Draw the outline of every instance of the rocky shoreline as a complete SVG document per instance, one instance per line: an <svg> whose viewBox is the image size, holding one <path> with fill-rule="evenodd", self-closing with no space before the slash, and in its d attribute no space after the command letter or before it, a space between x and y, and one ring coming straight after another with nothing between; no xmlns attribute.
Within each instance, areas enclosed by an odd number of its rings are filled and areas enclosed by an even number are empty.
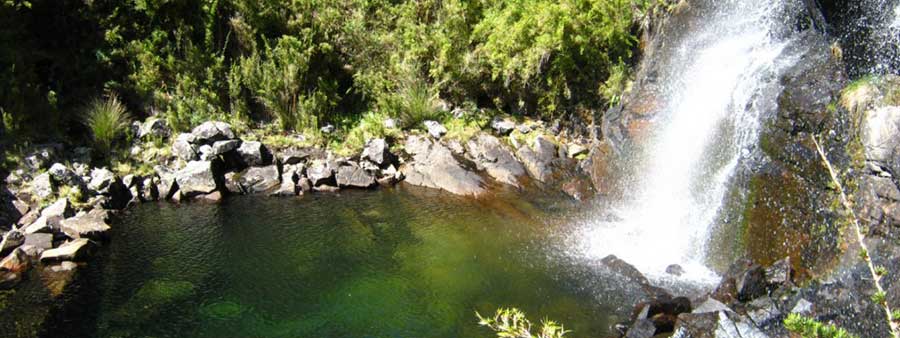
<svg viewBox="0 0 900 338"><path fill-rule="evenodd" d="M587 155L590 146L586 137L576 137L577 141L567 141L569 132L556 127L546 131L541 121L517 122L508 118L495 118L491 131L482 131L466 141L444 137L446 129L437 122L427 121L423 133L408 133L397 139L371 139L357 156L342 157L325 148L288 146L274 149L259 141L242 140L226 122L208 121L185 133L174 135L161 119L151 118L134 126L135 142L133 154L138 154L161 140L171 143L171 152L156 163L143 163L154 168L150 175L130 174L120 176L108 168L89 168L90 149L80 148L69 151L60 145L37 146L4 181L1 216L3 237L0 266L0 289L13 289L32 268L68 281L79 264L87 264L92 253L114 237L114 215L130 206L147 202L218 202L230 195L297 196L314 193L334 193L342 190L388 188L400 183L443 190L449 193L476 198L487 198L491 190L501 186L524 189L537 185L558 188L580 201L593 195L589 177L590 160ZM509 136L515 131L518 137Z"/></svg>

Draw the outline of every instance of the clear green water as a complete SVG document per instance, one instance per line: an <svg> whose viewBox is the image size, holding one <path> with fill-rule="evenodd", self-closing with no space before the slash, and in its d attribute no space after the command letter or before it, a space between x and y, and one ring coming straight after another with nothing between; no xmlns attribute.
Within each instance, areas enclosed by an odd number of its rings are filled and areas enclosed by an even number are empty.
<svg viewBox="0 0 900 338"><path fill-rule="evenodd" d="M149 204L134 208L116 225L113 240L104 247L99 258L82 271L76 284L66 292L64 302L31 299L31 307L48 307L46 318L35 330L45 337L487 337L492 333L477 326L474 312L491 313L500 306L517 306L537 321L544 317L563 322L575 337L605 336L615 315L628 309L627 303L608 307L591 284L591 277L558 260L558 234L565 231L563 218L576 207L559 196L503 197L473 200L420 189L404 189L307 196L303 198L233 198L220 205L196 204L179 205Z"/></svg>

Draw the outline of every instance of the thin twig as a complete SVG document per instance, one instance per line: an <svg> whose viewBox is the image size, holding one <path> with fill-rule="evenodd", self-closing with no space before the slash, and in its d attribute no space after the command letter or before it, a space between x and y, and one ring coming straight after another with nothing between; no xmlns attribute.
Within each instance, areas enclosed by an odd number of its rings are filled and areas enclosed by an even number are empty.
<svg viewBox="0 0 900 338"><path fill-rule="evenodd" d="M885 292L880 282L881 278L877 272L869 254L868 248L864 242L864 235L862 234L861 227L855 213L842 185L824 151L814 135L809 134L821 158L823 163L828 170L832 181L837 188L840 195L840 199L843 206L850 214L857 241L864 253L862 257L867 264L868 269L872 277L875 288L878 293L884 295ZM881 300L881 305L886 314L886 318L891 330L891 333L894 338L900 338L900 328L898 328L898 324L893 321L891 308L886 300Z"/></svg>

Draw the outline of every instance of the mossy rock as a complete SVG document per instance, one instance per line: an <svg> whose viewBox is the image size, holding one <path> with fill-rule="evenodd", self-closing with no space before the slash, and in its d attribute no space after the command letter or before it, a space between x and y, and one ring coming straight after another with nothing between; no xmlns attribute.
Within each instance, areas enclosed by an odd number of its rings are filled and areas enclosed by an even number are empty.
<svg viewBox="0 0 900 338"><path fill-rule="evenodd" d="M230 320L238 317L247 310L241 304L231 301L220 301L218 302L211 303L201 306L200 313L209 318L220 320Z"/></svg>

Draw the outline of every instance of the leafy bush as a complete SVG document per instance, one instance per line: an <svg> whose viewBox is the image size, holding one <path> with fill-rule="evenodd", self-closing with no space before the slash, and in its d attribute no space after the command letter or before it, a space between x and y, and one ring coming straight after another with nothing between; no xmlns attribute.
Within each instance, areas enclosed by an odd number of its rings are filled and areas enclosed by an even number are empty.
<svg viewBox="0 0 900 338"><path fill-rule="evenodd" d="M479 320L479 325L487 327L496 332L498 337L507 338L563 338L569 331L565 330L563 326L555 322L548 320L543 320L540 331L532 333L532 324L525 316L523 312L515 308L504 309L502 308L497 310L496 314L488 319L475 312Z"/></svg>
<svg viewBox="0 0 900 338"><path fill-rule="evenodd" d="M85 113L85 118L84 123L91 131L95 147L99 150L101 154L108 155L116 141L123 137L129 129L130 123L130 117L125 108L115 95L109 95L107 99L95 99L88 107Z"/></svg>

